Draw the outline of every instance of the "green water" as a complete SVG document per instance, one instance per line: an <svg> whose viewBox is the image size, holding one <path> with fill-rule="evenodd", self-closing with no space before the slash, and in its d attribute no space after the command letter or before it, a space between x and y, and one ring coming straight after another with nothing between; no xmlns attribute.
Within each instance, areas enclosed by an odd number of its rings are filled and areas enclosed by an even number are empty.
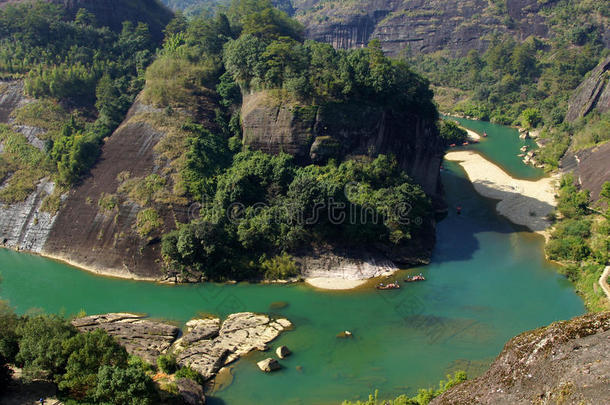
<svg viewBox="0 0 610 405"><path fill-rule="evenodd" d="M438 226L438 238L431 265L412 270L406 273L423 272L428 281L403 286L402 290L380 291L369 288L352 292L320 292L303 285L277 286L240 284L236 285L193 285L171 286L98 277L41 257L0 249L1 296L22 312L35 308L72 314L82 309L91 314L116 311L144 312L154 317L184 322L203 311L223 315L238 311L268 312L287 317L296 327L272 343L273 348L285 343L295 354L282 362L284 369L270 375L261 373L254 364L267 354L256 353L241 360L233 367L234 381L228 388L213 393L210 404L314 404L339 403L344 399L365 398L368 393L378 388L384 397L413 392L419 387L435 385L448 371L457 368L473 371L496 356L509 338L523 331L584 313L583 304L567 280L557 274L552 264L545 261L542 252L543 238L524 232L517 232L511 224L496 215L491 202L477 195L458 165L447 161L442 176L449 206L462 205L462 216L451 212ZM354 339L337 339L335 334L344 330L353 331ZM287 307L274 310L269 305L285 300ZM494 132L489 139L490 144L501 138Z"/></svg>
<svg viewBox="0 0 610 405"><path fill-rule="evenodd" d="M522 159L523 158L516 156L521 153L520 148L527 145L529 149L536 149L537 145L534 140L530 139L524 140L519 139L519 134L517 130L513 128L486 122L453 117L444 117L456 121L461 125L482 135L487 131L488 137L483 139L477 144L469 145L467 149L478 151L492 161L500 166L514 177L524 179L535 179L543 176L543 170L535 167L523 164Z"/></svg>

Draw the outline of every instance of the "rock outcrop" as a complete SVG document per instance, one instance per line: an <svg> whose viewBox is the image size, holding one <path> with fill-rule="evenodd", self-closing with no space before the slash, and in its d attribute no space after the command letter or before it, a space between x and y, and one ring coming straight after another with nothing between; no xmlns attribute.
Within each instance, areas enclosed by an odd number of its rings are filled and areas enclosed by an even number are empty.
<svg viewBox="0 0 610 405"><path fill-rule="evenodd" d="M0 245L19 250L27 250L38 253L42 251L57 217L55 213L44 212L40 209L46 196L52 194L55 189L55 184L47 179L42 179L38 184L35 190L24 201L12 204L0 204ZM24 85L22 81L9 81L0 83L0 123L11 125L14 131L22 133L31 145L41 149L45 146L38 136L44 132L41 128L13 125L13 113L20 108L34 101L24 94ZM3 146L0 142L0 154Z"/></svg>
<svg viewBox="0 0 610 405"><path fill-rule="evenodd" d="M229 315L220 326L220 320L216 318L199 321L187 325L188 330L176 344L175 351L178 363L183 366L189 366L198 372L206 379L212 378L218 371L223 366L254 350L259 350L263 351L267 349L267 344L278 336L283 331L291 327L290 321L282 318L274 320L265 315L260 315L246 312Z"/></svg>
<svg viewBox="0 0 610 405"><path fill-rule="evenodd" d="M431 196L439 196L439 170L444 150L442 142L437 133L434 123L418 115L405 113L398 118L390 111L377 106L362 103L334 104L330 103L318 106L286 105L264 92L259 92L245 97L242 109L244 144L250 148L274 154L284 152L293 155L296 161L303 164L321 163L330 158L341 159L350 156L364 155L393 154L397 157L400 166Z"/></svg>
<svg viewBox="0 0 610 405"><path fill-rule="evenodd" d="M206 398L204 394L203 387L191 379L181 378L175 381L178 388L179 394L182 398L185 404L190 405L205 405L206 401Z"/></svg>
<svg viewBox="0 0 610 405"><path fill-rule="evenodd" d="M152 235L152 239L142 238L136 231L137 214L143 208L130 198L121 198L117 191L122 182L120 174L133 178L143 178L152 174L159 174L163 168L159 164L155 147L167 133L149 124L148 116L156 114L160 114L160 110L136 102L130 110L125 120L103 146L101 157L87 178L69 193L59 212L54 226L44 247L43 252L48 255L60 258L78 266L97 272L123 277L159 279L163 276L159 262L160 254L160 242ZM164 229L174 229L176 221L187 222L187 206L176 204L167 209L159 210ZM118 200L115 209L108 211L100 210L99 201L105 195L116 195Z"/></svg>
<svg viewBox="0 0 610 405"><path fill-rule="evenodd" d="M139 356L151 363L155 364L158 356L166 352L179 335L180 331L176 326L160 322L145 319L145 316L126 313L108 313L110 314L94 315L76 319L71 322L76 328L83 332L90 331L97 329L102 329L115 338L131 354Z"/></svg>
<svg viewBox="0 0 610 405"><path fill-rule="evenodd" d="M610 180L610 143L606 143L601 145L574 152L569 150L561 161L561 168L565 171L573 171L576 180L581 187L590 191L592 201L597 201L603 184Z"/></svg>
<svg viewBox="0 0 610 405"><path fill-rule="evenodd" d="M258 362L257 365L261 371L269 373L281 369L281 366L277 360L273 358L268 358Z"/></svg>
<svg viewBox="0 0 610 405"><path fill-rule="evenodd" d="M309 38L330 43L338 48L356 48L366 46L371 39L379 39L384 50L391 56L400 56L406 52L414 54L435 52L443 49L451 54L465 55L471 49L482 51L487 48L490 34L497 32L507 32L521 40L533 35L544 37L548 36L548 26L540 11L544 6L536 0L506 0L506 10L499 9L494 3L483 0L412 0L408 1L386 0L342 2L336 1L298 0L294 2L297 18L306 26L306 33Z"/></svg>
<svg viewBox="0 0 610 405"><path fill-rule="evenodd" d="M154 364L159 355L170 352L176 355L177 361L181 366L189 366L202 375L205 380L213 378L222 367L237 360L242 356L254 350L267 350L267 344L276 338L282 332L292 327L291 322L285 318L273 319L266 315L244 312L229 315L222 323L219 318L197 319L186 322L187 329L183 336L178 339L180 332L179 328L173 325L148 319L144 316L126 313L113 313L76 318L71 322L77 329L83 332L102 329L115 338L131 354L137 355Z"/></svg>
<svg viewBox="0 0 610 405"><path fill-rule="evenodd" d="M41 252L46 242L57 217L57 215L42 211L41 207L45 197L53 193L55 187L54 183L48 181L43 179L38 185L35 191L27 197L25 201L8 205L4 204L0 204L0 245L10 248L20 250L25 250L37 253Z"/></svg>
<svg viewBox="0 0 610 405"><path fill-rule="evenodd" d="M524 333L510 340L487 372L477 379L463 383L446 392L430 403L435 405L452 404L530 404L535 403L594 404L607 403L610 399L610 359L607 354L610 340L610 312L589 314L566 321L553 323L549 326Z"/></svg>
<svg viewBox="0 0 610 405"><path fill-rule="evenodd" d="M565 121L572 122L587 115L594 110L603 113L610 110L610 57L608 57L594 68L588 75L586 79L582 82L574 92L569 101L568 108L565 119Z"/></svg>

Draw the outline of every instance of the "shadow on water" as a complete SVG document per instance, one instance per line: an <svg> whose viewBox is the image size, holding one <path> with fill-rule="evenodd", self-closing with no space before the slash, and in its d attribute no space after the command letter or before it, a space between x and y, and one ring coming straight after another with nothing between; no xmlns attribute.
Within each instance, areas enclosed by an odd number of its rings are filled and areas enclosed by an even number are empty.
<svg viewBox="0 0 610 405"><path fill-rule="evenodd" d="M449 261L464 261L471 260L473 256L480 248L480 244L475 235L486 232L493 232L505 234L528 230L523 226L514 224L496 212L496 206L499 200L485 198L479 195L459 164L455 162L445 161L441 175L444 188L445 198L449 207L447 217L437 224L437 230L438 239L433 255L432 262L441 263ZM550 205L532 198L531 205L535 207L536 212L546 213L553 209ZM518 189L513 192L506 191L501 193L494 191L503 199L509 199L519 194ZM524 199L525 204L529 205L528 200ZM482 183L483 187L491 187ZM458 215L458 207L462 208Z"/></svg>

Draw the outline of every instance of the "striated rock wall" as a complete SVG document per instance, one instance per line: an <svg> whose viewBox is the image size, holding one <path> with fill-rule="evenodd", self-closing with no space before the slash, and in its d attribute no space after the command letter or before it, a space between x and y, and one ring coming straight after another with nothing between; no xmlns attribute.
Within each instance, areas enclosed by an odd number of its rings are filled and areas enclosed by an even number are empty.
<svg viewBox="0 0 610 405"><path fill-rule="evenodd" d="M54 183L48 181L43 179L39 184L36 191L29 195L27 199L23 202L10 205L0 204L0 245L11 248L21 250L25 250L40 253L48 238L50 232L58 215L41 211L41 206L44 198L52 193L55 187Z"/></svg>
<svg viewBox="0 0 610 405"><path fill-rule="evenodd" d="M430 405L510 404L598 404L610 402L610 359L607 354L610 340L610 312L589 314L567 321L557 322L545 327L524 333L510 340L487 372L477 379L463 383L446 392L432 401Z"/></svg>
<svg viewBox="0 0 610 405"><path fill-rule="evenodd" d="M55 214L41 211L41 206L45 197L54 191L56 185L44 178L38 185L35 191L27 197L25 201L9 205L0 203L0 246L40 253L45 243L57 217ZM24 95L24 86L22 81L0 82L0 123L7 124L12 124L12 113L19 108L34 101ZM23 126L13 126L14 130L23 134L32 145L40 149L44 148L44 142L37 137L44 132L41 128ZM0 154L3 148L0 143Z"/></svg>
<svg viewBox="0 0 610 405"><path fill-rule="evenodd" d="M549 34L545 19L539 13L543 6L537 0L506 0L506 10L501 11L491 2L484 0L412 0L405 1L389 0L342 2L336 1L298 0L294 2L298 19L306 26L306 34L309 38L330 43L335 47L345 49L366 46L371 39L379 39L384 50L390 55L396 57L401 56L407 49L414 54L435 52L443 49L452 54L464 55L471 49L482 51L487 48L490 34L497 32L507 32L522 40L531 35L545 37Z"/></svg>
<svg viewBox="0 0 610 405"><path fill-rule="evenodd" d="M603 113L610 110L610 57L608 57L594 68L588 75L586 79L582 82L574 92L569 101L568 108L565 119L567 122L572 122L587 115L594 110Z"/></svg>

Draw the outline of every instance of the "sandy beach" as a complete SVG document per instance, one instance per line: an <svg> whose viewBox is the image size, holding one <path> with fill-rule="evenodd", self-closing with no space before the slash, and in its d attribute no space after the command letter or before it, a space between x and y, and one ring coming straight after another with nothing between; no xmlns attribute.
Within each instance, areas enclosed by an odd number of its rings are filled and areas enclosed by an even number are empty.
<svg viewBox="0 0 610 405"><path fill-rule="evenodd" d="M477 192L482 195L492 199L499 200L495 210L514 223L528 227L532 231L545 235L544 231L551 223L545 218L556 207L555 196L555 185L558 180L557 176L543 178L536 181L531 181L516 179L512 177L500 168L477 153L470 151L457 151L446 153L445 159L457 162L463 167Z"/></svg>
<svg viewBox="0 0 610 405"><path fill-rule="evenodd" d="M353 280L340 278L322 277L314 277L305 279L306 283L316 288L327 290L347 290L355 288L364 284L369 280Z"/></svg>

